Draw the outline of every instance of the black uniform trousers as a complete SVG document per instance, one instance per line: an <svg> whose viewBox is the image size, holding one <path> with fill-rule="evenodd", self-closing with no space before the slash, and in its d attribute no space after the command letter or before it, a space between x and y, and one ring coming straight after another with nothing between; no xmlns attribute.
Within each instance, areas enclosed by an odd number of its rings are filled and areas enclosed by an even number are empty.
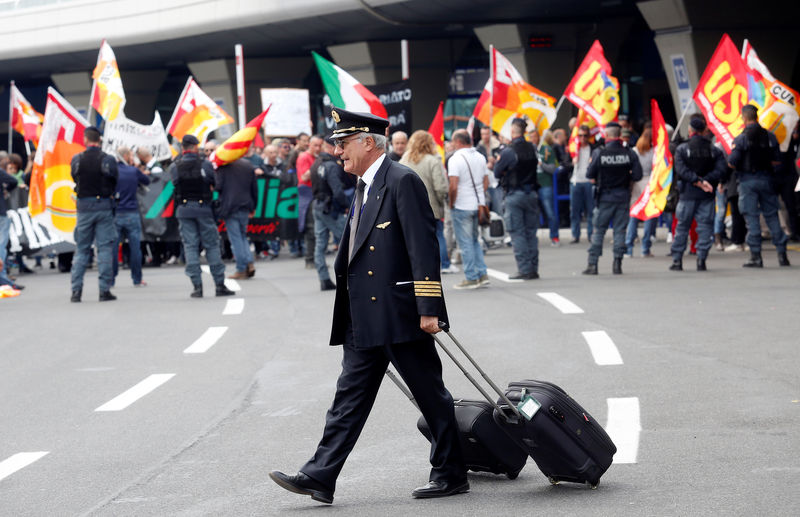
<svg viewBox="0 0 800 517"><path fill-rule="evenodd" d="M370 412L389 363L393 364L415 398L432 432L430 460L432 467L429 479L450 482L466 481L466 469L461 454L452 396L445 387L442 378L442 365L431 337L422 340L370 348L357 348L348 344L343 345L342 371L337 382L337 389L333 403L326 416L326 423L323 436L313 457L299 470L331 490L335 490L336 480L359 436Z"/></svg>

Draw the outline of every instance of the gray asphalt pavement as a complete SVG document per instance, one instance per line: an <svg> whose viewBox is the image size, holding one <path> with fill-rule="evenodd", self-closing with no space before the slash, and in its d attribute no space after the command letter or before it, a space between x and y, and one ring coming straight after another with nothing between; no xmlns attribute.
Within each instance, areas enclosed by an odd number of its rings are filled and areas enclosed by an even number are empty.
<svg viewBox="0 0 800 517"><path fill-rule="evenodd" d="M487 474L470 474L470 493L440 500L413 500L409 492L427 481L428 442L416 431L417 411L390 382L385 382L364 432L339 479L332 508L283 490L267 478L269 470L295 471L314 452L334 391L342 350L326 346L334 294L320 292L316 274L288 257L258 262L256 278L241 283L242 314L223 315L228 299L215 297L208 274L204 300L189 299L190 283L179 266L145 270L146 289L133 289L127 270L117 279L117 302L98 303L95 270L88 273L82 304L69 304L69 276L46 270L18 279L28 287L19 298L1 300L0 370L0 516L327 515L795 515L800 501L800 374L798 370L800 249L790 251L791 268L778 268L774 250L766 246L764 270L742 269L745 253L711 252L707 273L695 272L693 257L685 257L685 272L670 272L664 239L654 245L655 258L625 258L622 277L612 275L608 240L598 277L584 277L587 244L551 246L542 238L540 280L509 284L499 277L516 272L510 247L489 250L486 264L497 273L488 289L453 291L463 275L445 275L445 292L453 331L499 384L526 378L547 379L563 387L618 439L620 462L611 466L597 490L566 484L551 486L531 460L516 481ZM446 383L457 399L481 396L443 355ZM609 348L592 349L582 333L603 331L622 364L598 364ZM118 412L95 410L138 384L138 397ZM538 294L557 293L584 312L564 313ZM212 327L227 327L198 345L205 353L183 353ZM147 390L138 383L159 374L174 374ZM34 461L20 453L44 452Z"/></svg>

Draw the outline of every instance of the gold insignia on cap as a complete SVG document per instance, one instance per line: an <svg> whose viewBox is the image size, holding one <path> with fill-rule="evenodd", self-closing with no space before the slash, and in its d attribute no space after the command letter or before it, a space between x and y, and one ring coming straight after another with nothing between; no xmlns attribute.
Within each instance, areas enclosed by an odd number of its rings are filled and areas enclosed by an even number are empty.
<svg viewBox="0 0 800 517"><path fill-rule="evenodd" d="M331 116L336 123L338 124L341 120L341 119L337 111L333 110L331 112Z"/></svg>

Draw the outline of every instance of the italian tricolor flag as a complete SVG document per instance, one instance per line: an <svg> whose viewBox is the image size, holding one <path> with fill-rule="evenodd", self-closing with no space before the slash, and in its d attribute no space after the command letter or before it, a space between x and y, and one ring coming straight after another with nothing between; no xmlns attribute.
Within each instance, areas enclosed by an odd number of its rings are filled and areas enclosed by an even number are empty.
<svg viewBox="0 0 800 517"><path fill-rule="evenodd" d="M338 66L312 51L312 54L322 80L323 86L333 105L348 111L363 112L368 112L380 117L388 118L386 110L377 97L353 77Z"/></svg>

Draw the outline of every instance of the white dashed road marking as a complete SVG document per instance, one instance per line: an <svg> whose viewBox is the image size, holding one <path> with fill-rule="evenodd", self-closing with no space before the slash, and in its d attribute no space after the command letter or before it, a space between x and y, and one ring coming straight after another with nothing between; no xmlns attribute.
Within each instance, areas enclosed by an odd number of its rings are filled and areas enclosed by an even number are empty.
<svg viewBox="0 0 800 517"><path fill-rule="evenodd" d="M519 283L524 282L524 280L518 279L510 279L509 277L510 275L503 272L492 269L487 268L487 275L507 283Z"/></svg>
<svg viewBox="0 0 800 517"><path fill-rule="evenodd" d="M0 463L0 481L21 469L31 464L40 459L49 453L49 451L40 451L38 452L24 452L16 454L1 462Z"/></svg>
<svg viewBox="0 0 800 517"><path fill-rule="evenodd" d="M223 315L237 315L243 312L245 302L244 298L231 298L233 299L228 299L225 307L223 311Z"/></svg>
<svg viewBox="0 0 800 517"><path fill-rule="evenodd" d="M595 361L597 365L622 365L623 361L614 343L605 331L586 331L581 333L589 346Z"/></svg>
<svg viewBox="0 0 800 517"><path fill-rule="evenodd" d="M641 429L639 400L637 397L607 399L608 409L608 421L605 429L618 449L612 461L616 464L631 464L637 462L637 458Z"/></svg>
<svg viewBox="0 0 800 517"><path fill-rule="evenodd" d="M96 409L95 412L118 411L123 410L136 401L157 388L172 378L176 374L155 374L151 375L136 385Z"/></svg>
<svg viewBox="0 0 800 517"><path fill-rule="evenodd" d="M585 313L582 309L567 299L556 293L550 292L540 292L542 293L537 293L539 297L543 298L565 314L576 314Z"/></svg>
<svg viewBox="0 0 800 517"><path fill-rule="evenodd" d="M225 286L229 289L233 291L240 291L241 287L237 281L232 279L227 279L227 277L224 281ZM201 265L201 270L202 272L210 275L210 269L208 265Z"/></svg>
<svg viewBox="0 0 800 517"><path fill-rule="evenodd" d="M184 350L184 354L197 354L204 353L214 345L224 334L228 329L228 327L210 327L194 343Z"/></svg>

